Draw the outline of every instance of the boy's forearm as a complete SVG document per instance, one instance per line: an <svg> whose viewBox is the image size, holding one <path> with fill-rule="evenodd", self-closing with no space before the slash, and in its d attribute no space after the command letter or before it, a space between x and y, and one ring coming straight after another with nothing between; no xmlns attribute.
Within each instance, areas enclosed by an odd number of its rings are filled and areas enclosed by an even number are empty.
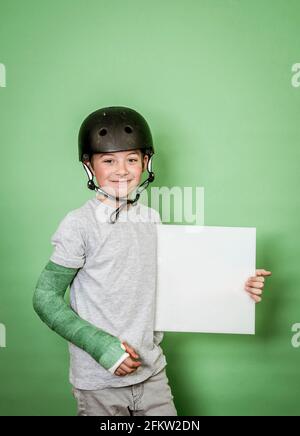
<svg viewBox="0 0 300 436"><path fill-rule="evenodd" d="M36 287L33 299L33 307L41 319L54 331L67 340L85 351L93 357L100 365L109 370L120 358L124 353L124 348L118 338L96 327L79 317L65 301L64 298L67 288L74 278L78 270L74 268L67 268L49 261L39 277Z"/></svg>

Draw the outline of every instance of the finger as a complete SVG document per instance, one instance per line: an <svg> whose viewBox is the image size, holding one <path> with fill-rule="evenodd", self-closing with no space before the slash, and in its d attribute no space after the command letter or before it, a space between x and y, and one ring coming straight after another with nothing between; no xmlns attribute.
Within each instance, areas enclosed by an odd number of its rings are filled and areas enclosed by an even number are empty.
<svg viewBox="0 0 300 436"><path fill-rule="evenodd" d="M127 349L130 355L134 358L139 358L139 356L132 347L130 347L127 343Z"/></svg>
<svg viewBox="0 0 300 436"><path fill-rule="evenodd" d="M126 375L126 372L119 367L118 368L115 372L117 374L115 375L122 376Z"/></svg>
<svg viewBox="0 0 300 436"><path fill-rule="evenodd" d="M122 363L125 363L127 366L132 367L136 367L141 365L141 362L136 360L133 360L129 357L125 359Z"/></svg>
<svg viewBox="0 0 300 436"><path fill-rule="evenodd" d="M260 295L262 294L262 290L260 289L255 288L251 287L247 287L245 288L247 292L252 293L250 294Z"/></svg>
<svg viewBox="0 0 300 436"><path fill-rule="evenodd" d="M265 288L264 287L264 283L263 282L253 281L249 281L251 282L246 282L245 288L250 287L261 289Z"/></svg>
<svg viewBox="0 0 300 436"><path fill-rule="evenodd" d="M122 368L124 364L124 367L123 369L129 368L128 369L136 368L140 366L140 363L134 361L129 358L126 359L126 360L121 363L120 367Z"/></svg>
<svg viewBox="0 0 300 436"><path fill-rule="evenodd" d="M137 367L141 366L141 362L137 361L132 361L131 359L129 363L125 361L123 363L129 367L130 368L139 368Z"/></svg>
<svg viewBox="0 0 300 436"><path fill-rule="evenodd" d="M272 274L271 271L268 271L264 269L257 269L256 271L256 275L261 276L267 276Z"/></svg>
<svg viewBox="0 0 300 436"><path fill-rule="evenodd" d="M261 302L262 300L262 298L256 295L252 294L250 294L251 298L257 303Z"/></svg>
<svg viewBox="0 0 300 436"><path fill-rule="evenodd" d="M128 366L124 363L123 362L120 366L120 369L124 371L128 374L133 372L136 371L137 368L136 367L132 368Z"/></svg>
<svg viewBox="0 0 300 436"><path fill-rule="evenodd" d="M122 376L126 374L125 371L118 366L118 367L115 372L115 374L120 375L118 376Z"/></svg>
<svg viewBox="0 0 300 436"><path fill-rule="evenodd" d="M248 277L250 278L246 281L249 282L254 281L258 281L263 283L265 282L265 278L261 276L254 276L252 277Z"/></svg>

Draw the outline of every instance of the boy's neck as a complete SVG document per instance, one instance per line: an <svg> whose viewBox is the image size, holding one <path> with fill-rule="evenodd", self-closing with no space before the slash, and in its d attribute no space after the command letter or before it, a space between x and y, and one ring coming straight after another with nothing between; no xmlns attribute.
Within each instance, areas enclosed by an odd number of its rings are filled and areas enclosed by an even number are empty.
<svg viewBox="0 0 300 436"><path fill-rule="evenodd" d="M97 194L96 192L96 198L103 203L109 205L109 206L118 208L120 204L120 202L116 200L114 201L107 197L106 197L102 194L98 192ZM128 194L127 197L128 199Z"/></svg>

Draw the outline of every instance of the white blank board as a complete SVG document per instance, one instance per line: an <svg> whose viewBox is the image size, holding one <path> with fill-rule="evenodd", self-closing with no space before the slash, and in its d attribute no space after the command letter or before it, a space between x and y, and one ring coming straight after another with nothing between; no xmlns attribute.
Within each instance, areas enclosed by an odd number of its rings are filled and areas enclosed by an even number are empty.
<svg viewBox="0 0 300 436"><path fill-rule="evenodd" d="M256 265L256 228L223 227L180 225L170 225L164 224L157 226L158 236L158 265L155 327L155 331L249 334L255 334L255 303L244 289L247 278L255 275Z"/></svg>

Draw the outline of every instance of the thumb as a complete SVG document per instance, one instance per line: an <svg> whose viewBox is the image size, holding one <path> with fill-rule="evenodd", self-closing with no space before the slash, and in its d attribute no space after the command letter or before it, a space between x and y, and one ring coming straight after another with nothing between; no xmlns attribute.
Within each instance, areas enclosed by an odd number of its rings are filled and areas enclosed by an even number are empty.
<svg viewBox="0 0 300 436"><path fill-rule="evenodd" d="M123 346L124 345L126 350L132 357L136 358L140 357L138 355L133 348L128 345L127 342L123 342Z"/></svg>

